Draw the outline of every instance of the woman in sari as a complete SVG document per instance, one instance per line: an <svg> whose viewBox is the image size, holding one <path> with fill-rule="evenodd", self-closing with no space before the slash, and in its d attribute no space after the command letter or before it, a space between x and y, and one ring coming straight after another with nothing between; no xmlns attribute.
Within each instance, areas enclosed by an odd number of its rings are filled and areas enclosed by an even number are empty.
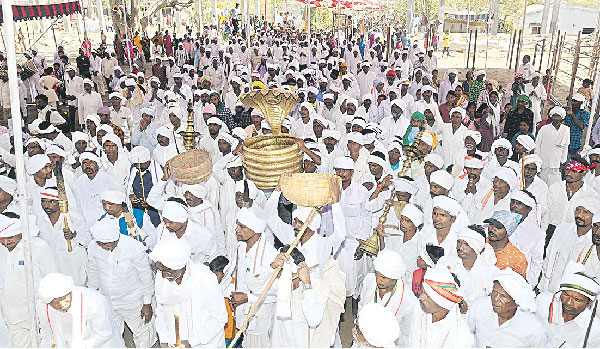
<svg viewBox="0 0 600 349"><path fill-rule="evenodd" d="M227 127L231 130L238 126L235 121L230 110L226 108L221 98L219 93L215 92L212 92L209 97L209 101L216 107L217 116L220 120L224 122Z"/></svg>
<svg viewBox="0 0 600 349"><path fill-rule="evenodd" d="M468 105L469 101L467 96L463 93L463 89L460 85L455 88L455 93L457 98L456 105L457 106L466 109Z"/></svg>

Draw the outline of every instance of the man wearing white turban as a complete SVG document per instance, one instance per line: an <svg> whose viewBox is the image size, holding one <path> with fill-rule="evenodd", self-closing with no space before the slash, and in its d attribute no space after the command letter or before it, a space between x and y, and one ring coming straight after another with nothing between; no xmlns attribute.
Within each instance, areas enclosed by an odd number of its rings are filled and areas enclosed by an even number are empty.
<svg viewBox="0 0 600 349"><path fill-rule="evenodd" d="M592 313L600 290L600 285L591 277L583 273L582 264L571 261L561 279L559 292L555 293L547 292L540 293L536 298L537 308L536 314L539 320L544 324L552 347L600 347L600 319Z"/></svg>
<svg viewBox="0 0 600 349"><path fill-rule="evenodd" d="M103 137L102 141L103 153L101 157L102 165L108 174L112 174L117 180L117 184L125 191L127 183L127 179L131 170L131 163L128 158L127 150L123 148L119 137L113 134L108 134Z"/></svg>
<svg viewBox="0 0 600 349"><path fill-rule="evenodd" d="M493 185L489 190L476 201L473 201L467 211L470 221L476 224L482 224L484 220L488 218L496 211L504 210L508 211L510 208L510 193L514 190L518 190L518 181L516 173L511 168L497 168L494 174Z"/></svg>
<svg viewBox="0 0 600 349"><path fill-rule="evenodd" d="M109 190L120 190L115 177L108 173L102 169L102 163L99 157L94 153L86 151L81 154L79 159L83 173L77 179L74 184L73 189L74 196L82 211L85 222L85 229L89 229L105 212L102 206L100 195L103 192ZM71 204L68 208L71 209Z"/></svg>
<svg viewBox="0 0 600 349"><path fill-rule="evenodd" d="M150 347L156 342L156 335L152 318L152 298L154 293L153 276L145 246L132 238L119 233L119 220L109 216L98 221L91 229L93 240L88 246L89 274L88 287L92 289L98 289L107 299L110 306L112 321L117 333L122 335L125 323L133 333L133 339L136 347Z"/></svg>
<svg viewBox="0 0 600 349"><path fill-rule="evenodd" d="M109 305L105 297L95 289L74 286L73 281L70 277L59 273L50 273L40 281L38 290L39 294L38 311L40 324L40 347L75 348L124 347L125 344L120 334L115 330L111 317Z"/></svg>
<svg viewBox="0 0 600 349"><path fill-rule="evenodd" d="M180 198L169 198L165 203L162 210L162 222L157 228L157 236L159 241L166 238L174 238L181 239L187 243L191 251L191 258L194 262L199 263L209 262L221 253L217 249L217 244L209 229L193 220L189 219L189 211L184 201Z"/></svg>
<svg viewBox="0 0 600 349"><path fill-rule="evenodd" d="M0 277L4 286L0 295L0 304L2 316L10 334L10 342L13 347L33 347L32 335L29 330L29 319L28 305L32 301L28 296L26 281L26 276L24 271L25 251L24 243L21 243L22 236L21 227L21 222L19 218L10 218L0 213L0 243L4 246L0 247ZM34 289L36 289L41 279L48 274L58 271L55 254L45 241L37 236L37 227L32 216L29 220L31 265L33 277Z"/></svg>
<svg viewBox="0 0 600 349"><path fill-rule="evenodd" d="M354 342L352 347L373 347L390 348L395 347L401 333L400 327L397 322L392 312L379 303L371 303L364 306L358 314L354 329L353 327ZM406 329L402 327L402 332Z"/></svg>
<svg viewBox="0 0 600 349"><path fill-rule="evenodd" d="M57 258L58 270L62 273L67 275L73 278L75 285L80 286L85 286L87 281L87 254L86 249L91 239L90 233L85 227L85 222L83 216L72 211L67 214L60 212L57 187L45 187L41 193L41 205L45 215L36 217L36 221L40 230L39 237L44 239L56 254ZM70 240L71 250L68 250L68 244L67 240ZM68 223L68 230L65 226L65 218Z"/></svg>
<svg viewBox="0 0 600 349"><path fill-rule="evenodd" d="M597 278L600 273L600 258L598 253L600 244L600 213L597 212L592 219L591 241L588 239L583 239L583 241L579 241L572 248L569 259L577 262L583 265L583 270L586 274ZM589 233L585 235L591 235Z"/></svg>
<svg viewBox="0 0 600 349"><path fill-rule="evenodd" d="M384 249L379 251L377 256L373 262L375 272L367 274L363 280L360 295L360 299L358 307L358 313L368 305L372 303L381 304L394 315L402 332L395 344L398 347L406 347L410 345L409 338L413 321L413 312L417 301L412 292L410 284L406 283L404 279L406 275L406 268L403 262L400 254L390 249Z"/></svg>
<svg viewBox="0 0 600 349"><path fill-rule="evenodd" d="M494 177L496 168L505 167L512 168L516 173L521 171L521 165L510 159L512 152L512 145L510 141L504 138L497 138L492 144L491 149L485 161L484 169L482 173L483 176L491 181Z"/></svg>
<svg viewBox="0 0 600 349"><path fill-rule="evenodd" d="M493 248L485 241L486 237L485 231L481 226L471 225L458 232L456 249L457 251L457 256L444 256L438 262L439 266L447 265L450 271L455 274L460 282L460 287L463 293L464 299L459 305L461 313L465 314L472 303L476 298L486 295L491 291L492 277L498 269L495 265L496 259Z"/></svg>
<svg viewBox="0 0 600 349"><path fill-rule="evenodd" d="M424 250L426 245L430 244L444 248L444 256L457 256L456 244L458 232L468 225L469 222L465 212L457 201L447 196L439 195L432 199L432 213L431 215L432 223L426 223L420 233L422 238L419 251Z"/></svg>
<svg viewBox="0 0 600 349"><path fill-rule="evenodd" d="M267 222L257 215L254 210L243 207L237 212L236 231L238 243L234 259L236 269L231 272L237 287L231 294L231 302L235 310L236 326L239 328L260 295L273 271L270 264L278 254L265 231ZM273 315L276 298L271 295L266 297L260 305L248 324L248 328L244 334L243 346L248 348L261 347L268 347L271 342L270 334L273 320Z"/></svg>
<svg viewBox="0 0 600 349"><path fill-rule="evenodd" d="M216 277L204 263L196 263L190 259L191 253L187 243L180 239L167 237L159 241L149 256L157 265L158 273L155 280L156 310L155 324L161 346L174 345L176 337L174 317L177 313L179 317L179 332L182 345L190 347L225 347L225 339L224 328L227 321L227 313L222 292Z"/></svg>
<svg viewBox="0 0 600 349"><path fill-rule="evenodd" d="M511 193L510 211L514 213L520 214L522 218L514 233L508 238L525 256L528 262L527 273L527 280L533 288L537 285L544 260L543 259L546 235L540 228L538 223L541 209L532 194L526 191L515 191Z"/></svg>
<svg viewBox="0 0 600 349"><path fill-rule="evenodd" d="M160 223L160 217L157 209L148 204L147 199L153 186L160 181L164 175L162 167L151 156L151 151L142 146L136 146L128 153L128 158L132 165L130 171L125 192L131 203L134 215L138 217L138 222L142 228L144 225L139 222L144 220L139 217L148 215L154 227Z"/></svg>
<svg viewBox="0 0 600 349"><path fill-rule="evenodd" d="M548 117L551 122L543 126L539 129L536 141L536 148L535 153L540 156L543 162L540 174L541 179L549 186L553 183L561 181L560 166L567 161L568 149L570 142L570 128L562 122L566 116L566 112L564 108L558 106L551 109Z"/></svg>
<svg viewBox="0 0 600 349"><path fill-rule="evenodd" d="M30 195L32 204L31 211L36 217L44 215L41 205L41 191L47 186L56 186L56 178L54 177L50 160L46 154L36 154L27 159L25 168L29 176L26 185L26 192Z"/></svg>
<svg viewBox="0 0 600 349"><path fill-rule="evenodd" d="M8 212L12 212L16 213L19 210L17 198L16 200L15 195L17 188L17 184L15 180L4 175L0 175L0 213Z"/></svg>
<svg viewBox="0 0 600 349"><path fill-rule="evenodd" d="M415 307L414 321L411 336L411 346L421 348L463 348L475 346L474 338L465 319L460 313L458 305L463 299L460 289L452 275L445 267L437 266L426 270L423 281L423 292L419 298L419 306Z"/></svg>
<svg viewBox="0 0 600 349"><path fill-rule="evenodd" d="M481 175L483 170L484 160L478 155L471 156L465 156L463 164L463 171L456 177L451 191L452 195L461 205L467 211L474 201L479 201L486 195L487 195L492 187L492 182Z"/></svg>
<svg viewBox="0 0 600 349"><path fill-rule="evenodd" d="M450 112L451 123L445 123L439 113L438 108L434 108L438 112L434 114L435 118L435 122L441 131L441 148L444 161L447 165L452 164L454 159L455 154L460 153L464 148L465 133L469 130L461 123L465 115L466 111L459 107L454 107Z"/></svg>
<svg viewBox="0 0 600 349"><path fill-rule="evenodd" d="M538 288L542 291L556 292L559 287L559 283L567 264L570 259L578 260L582 262L587 252L591 250L590 246L594 246L593 235L594 221L598 221L600 209L600 201L595 197L582 197L574 201L575 210L570 211L574 221L566 221L558 225L555 230L546 249L546 256L542 270L542 275ZM586 248L586 250L580 258L578 254L574 259L572 255L575 248L577 245L577 254ZM594 253L588 258L590 265L597 261L590 257L595 257Z"/></svg>
<svg viewBox="0 0 600 349"><path fill-rule="evenodd" d="M491 296L483 296L474 301L468 310L467 318L471 332L475 335L476 347L521 347L525 348L549 346L549 341L544 326L534 313L536 309L535 295L530 286L522 276L508 268L497 273L494 277Z"/></svg>
<svg viewBox="0 0 600 349"><path fill-rule="evenodd" d="M535 154L525 155L524 160L524 171L524 183L522 177L522 173L518 173L520 187L522 190L526 190L532 194L536 202L539 206L538 209L540 217L536 223L537 223L545 233L548 223L548 184L538 176L543 165L542 160L538 155Z"/></svg>

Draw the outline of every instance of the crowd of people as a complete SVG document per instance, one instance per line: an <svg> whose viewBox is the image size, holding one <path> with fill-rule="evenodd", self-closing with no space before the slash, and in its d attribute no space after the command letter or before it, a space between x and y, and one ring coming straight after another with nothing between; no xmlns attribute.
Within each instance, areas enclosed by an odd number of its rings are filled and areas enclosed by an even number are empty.
<svg viewBox="0 0 600 349"><path fill-rule="evenodd" d="M388 54L378 36L368 34L338 41L331 32L311 32L268 26L246 40L234 35L226 44L212 37L188 34L174 42L166 32L130 46L133 71L125 73L113 49L100 42L98 50L83 48L74 60L59 49L53 62L33 49L27 53L19 91L8 91L8 74L0 72L3 110L0 131L0 347L31 347L37 336L44 347L124 347L125 325L131 330L134 346L239 347L341 347L340 324L354 321L352 347L600 347L600 324L596 310L600 271L600 148L582 139L585 127L591 127L589 83L564 106L549 106L547 84L525 56L514 79L505 88L483 71L438 70L435 49L404 39ZM341 180L341 188L330 182L331 204L321 207L311 220L311 208L291 204L278 187L263 191L246 177L241 153L244 140L273 132L262 114L240 102L240 95L255 89L283 89L295 94L300 101L281 124L281 131L294 136L303 155L303 173L336 174ZM194 185L180 183L171 176L170 160L187 150L183 134L191 117L195 131L194 147L209 152L213 170L206 180ZM9 92L35 101L36 115L24 121L26 197L17 196ZM31 261L26 260L21 221L28 221ZM25 267L31 262L35 300L28 297ZM28 307L34 300L38 334L31 331ZM285 253L304 224L307 229L290 256ZM377 254L362 247L373 233L378 244ZM21 217L20 202L26 199L29 217ZM274 271L282 269L272 287L266 287ZM600 133L596 125L591 141L600 142Z"/></svg>

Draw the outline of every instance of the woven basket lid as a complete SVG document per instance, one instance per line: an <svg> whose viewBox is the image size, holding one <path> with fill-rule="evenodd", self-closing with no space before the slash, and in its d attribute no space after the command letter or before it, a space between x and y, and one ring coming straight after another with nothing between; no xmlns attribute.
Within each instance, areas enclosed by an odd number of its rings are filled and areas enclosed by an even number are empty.
<svg viewBox="0 0 600 349"><path fill-rule="evenodd" d="M253 108L259 111L271 128L273 135L277 135L281 134L281 125L283 121L289 114L299 101L297 95L292 92L282 89L261 89L257 90L253 90L240 96L239 99L245 106Z"/></svg>

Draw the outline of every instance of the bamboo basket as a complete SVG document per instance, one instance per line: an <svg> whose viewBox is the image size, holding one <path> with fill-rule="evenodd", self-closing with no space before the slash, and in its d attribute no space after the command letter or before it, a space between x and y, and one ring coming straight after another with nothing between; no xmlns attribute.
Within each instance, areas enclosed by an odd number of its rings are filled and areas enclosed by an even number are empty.
<svg viewBox="0 0 600 349"><path fill-rule="evenodd" d="M330 184L330 180L333 179L338 183L336 183L341 189L341 182L339 176L328 174L306 173L294 173L290 175L282 175L279 183L283 194L288 200L297 205L311 207L323 206L331 202Z"/></svg>
<svg viewBox="0 0 600 349"><path fill-rule="evenodd" d="M303 152L299 149L293 136L286 134L281 134L281 123L297 103L298 99L296 95L288 91L280 89L271 89L267 90L255 90L240 96L240 102L261 112L272 129L272 135L263 135L250 138L245 141L242 150L242 159L247 177L254 182L259 189L271 189L275 187L281 174L288 172L300 172L302 168Z"/></svg>
<svg viewBox="0 0 600 349"><path fill-rule="evenodd" d="M210 154L206 150L200 149L193 149L177 155L169 161L168 165L171 175L175 180L184 184L192 185L200 183L206 180L212 172L212 162Z"/></svg>

